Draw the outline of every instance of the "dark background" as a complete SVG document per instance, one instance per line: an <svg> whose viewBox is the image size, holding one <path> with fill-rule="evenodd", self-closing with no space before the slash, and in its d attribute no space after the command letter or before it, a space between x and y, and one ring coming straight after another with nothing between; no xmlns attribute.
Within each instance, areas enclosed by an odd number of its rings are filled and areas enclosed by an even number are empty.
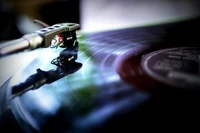
<svg viewBox="0 0 200 133"><path fill-rule="evenodd" d="M52 24L67 22L80 23L79 2L79 0L42 0L44 1L36 0L30 0L32 1L26 0L1 0L0 3L0 15L1 19L0 32L0 41L7 40L18 38L25 34L27 34L34 31L35 30L42 28L40 25L34 24L34 19L37 19L42 21L50 25L54 25Z"/></svg>
<svg viewBox="0 0 200 133"><path fill-rule="evenodd" d="M33 20L36 19L40 20L50 25L58 23L68 22L79 23L82 31L90 32L97 31L128 27L141 26L152 24L166 23L170 22L179 21L190 18L195 17L200 15L200 2L197 0L132 0L99 0L97 1L91 0L30 0L0 0L0 15L1 19L0 32L0 41L8 40L18 38L25 34L27 34L42 28L42 26L35 24L33 24Z"/></svg>

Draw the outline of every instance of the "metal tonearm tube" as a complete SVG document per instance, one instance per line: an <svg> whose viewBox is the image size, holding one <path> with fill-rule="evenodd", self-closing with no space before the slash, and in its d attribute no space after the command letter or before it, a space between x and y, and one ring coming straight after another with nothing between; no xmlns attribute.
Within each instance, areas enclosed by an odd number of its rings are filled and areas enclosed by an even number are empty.
<svg viewBox="0 0 200 133"><path fill-rule="evenodd" d="M76 30L80 28L80 25L75 23L59 23L61 24L57 24L41 29L29 34L27 34L18 39L10 41L5 42L0 44L0 56L10 55L10 54L21 51L28 50L33 50L40 47L45 48L49 47L53 38L57 35L61 33L75 32ZM72 37L68 39L73 39Z"/></svg>

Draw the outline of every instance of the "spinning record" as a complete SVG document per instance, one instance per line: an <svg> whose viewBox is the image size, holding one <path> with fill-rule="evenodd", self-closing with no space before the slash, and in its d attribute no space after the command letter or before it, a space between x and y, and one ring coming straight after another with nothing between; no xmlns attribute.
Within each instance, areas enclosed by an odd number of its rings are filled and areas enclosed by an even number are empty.
<svg viewBox="0 0 200 133"><path fill-rule="evenodd" d="M142 37L136 37L134 38L130 35L119 38L117 32L109 32L105 34L88 35L79 37L79 47L78 58L74 64L69 64L69 74L67 71L65 76L49 84L47 83L35 90L31 90L13 98L11 94L11 87L23 82L31 76L35 74L37 70L49 72L58 68L51 64L51 60L57 57L63 48L42 50L38 56L20 69L11 79L6 87L7 91L8 100L11 104L13 113L23 130L27 132L47 132L51 131L60 132L66 131L67 132L94 132L103 130L107 131L114 130L122 130L124 126L129 128L132 126L128 123L121 124L120 118L125 115L149 99L149 94L145 92L136 89L132 86L124 82L116 72L115 68L115 59L133 48L139 47L142 44L150 45L148 43L157 41L154 37L145 32L147 41L143 41ZM117 128L112 130L112 125L114 125L123 124ZM105 126L109 129L106 130L101 127ZM121 30L125 33L131 31Z"/></svg>
<svg viewBox="0 0 200 133"><path fill-rule="evenodd" d="M162 121L168 121L176 123L181 121L181 119L175 119L178 121L171 121L176 116L180 116L179 112L192 105L190 103L180 107L171 98L168 102L169 97L163 97L159 95L160 100L153 96L149 88L155 85L154 82L149 82L154 80L168 83L169 79L165 80L167 74L173 75L162 70L158 71L154 71L154 64L161 59L165 61L167 53L174 50L178 52L191 49L171 49L159 51L154 53L154 51L168 47L173 47L175 46L168 34L169 29L161 25L162 26L143 27L117 30L98 33L85 34L79 33L78 41L79 43L78 58L72 63L66 64L65 72L50 62L61 54L62 48L45 48L37 52L37 56L33 53L28 63L24 64L0 89L2 95L0 103L6 103L14 115L15 119L23 131L32 133L37 132L50 132L63 133L74 132L72 133L111 132L117 131L125 132L146 129L150 125L154 127ZM26 88L22 94L18 95L13 95L13 85L17 91L22 87ZM197 60L196 51L199 55L198 50L192 48L195 53L195 57L190 59L194 61L188 63L196 66ZM187 65L183 68L191 72L195 72L200 68L195 67L195 70L190 68ZM1 111L2 113L8 108L2 105ZM164 124L159 126L165 129L169 127ZM49 76L48 81L42 74ZM176 86L179 79L174 81ZM32 86L36 90L29 90ZM169 117L162 114L169 113ZM31 82L33 78L36 83ZM194 84L192 82L187 84L186 85ZM162 74L162 79L158 76ZM173 112L176 108L178 112ZM153 118L156 122L151 122ZM176 43L178 47L181 44ZM28 83L22 84L28 80ZM154 117L158 115L158 119ZM180 55L181 59L184 56Z"/></svg>

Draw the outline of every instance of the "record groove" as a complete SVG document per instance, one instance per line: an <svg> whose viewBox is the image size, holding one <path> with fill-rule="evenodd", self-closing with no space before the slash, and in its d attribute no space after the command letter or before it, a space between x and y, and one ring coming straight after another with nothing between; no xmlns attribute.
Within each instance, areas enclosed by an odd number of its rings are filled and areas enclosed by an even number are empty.
<svg viewBox="0 0 200 133"><path fill-rule="evenodd" d="M107 125L114 118L125 115L133 110L149 99L149 94L141 90L137 90L136 88L122 80L120 75L116 72L116 66L121 64L116 64L116 60L136 48L136 49L144 45L148 46L155 42L160 41L159 37L156 40L154 36L145 31L144 33L132 32L132 30L125 29L119 33L114 31L102 34L82 35L79 39L79 45L78 58L76 61L83 64L81 68L75 72L64 77L50 84L45 84L38 89L29 91L18 97L17 97L11 102L12 108L16 118L21 125L27 132L32 132L34 130L43 132L55 130L58 132L62 129L71 132L84 132L97 131L100 126ZM37 68L44 70L54 69L57 67L50 64L51 60L59 55L61 48L55 49L48 48L48 49L40 53L40 55L31 62L18 71L11 80L9 84L9 87L17 83L24 81L30 75L35 73ZM58 121L64 125L58 125L57 121ZM136 54L137 50L133 52Z"/></svg>

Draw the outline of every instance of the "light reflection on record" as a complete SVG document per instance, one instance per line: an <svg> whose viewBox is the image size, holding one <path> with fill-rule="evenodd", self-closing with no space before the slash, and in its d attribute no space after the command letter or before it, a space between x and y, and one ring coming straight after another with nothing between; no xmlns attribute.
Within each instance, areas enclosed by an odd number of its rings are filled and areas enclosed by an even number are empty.
<svg viewBox="0 0 200 133"><path fill-rule="evenodd" d="M152 41L154 41L154 36L150 36L147 34L149 41L133 41L136 40L141 40L136 38L132 38L132 34L128 36L123 36L128 40L124 42L124 38L109 38L107 33L105 38L101 34L93 37L88 36L86 37L82 36L79 41L80 45L78 55L78 59L75 61L82 63L83 65L79 70L60 79L55 82L43 86L36 90L29 91L14 99L11 103L13 111L22 128L28 132L32 132L32 130L43 132L53 131L60 132L65 131L84 132L96 130L100 127L107 124L107 122L112 121L112 118L124 115L131 110L135 108L149 98L149 95L142 91L136 90L131 86L123 82L120 77L116 72L114 64L116 58L125 53L131 49ZM10 82L9 86L22 82L29 76L35 73L37 68L44 70L55 69L55 67L49 62L54 58L58 56L61 49L49 49L42 53L41 56L29 63L30 64L17 72ZM112 34L117 36L117 33ZM104 38L105 40L99 39Z"/></svg>

